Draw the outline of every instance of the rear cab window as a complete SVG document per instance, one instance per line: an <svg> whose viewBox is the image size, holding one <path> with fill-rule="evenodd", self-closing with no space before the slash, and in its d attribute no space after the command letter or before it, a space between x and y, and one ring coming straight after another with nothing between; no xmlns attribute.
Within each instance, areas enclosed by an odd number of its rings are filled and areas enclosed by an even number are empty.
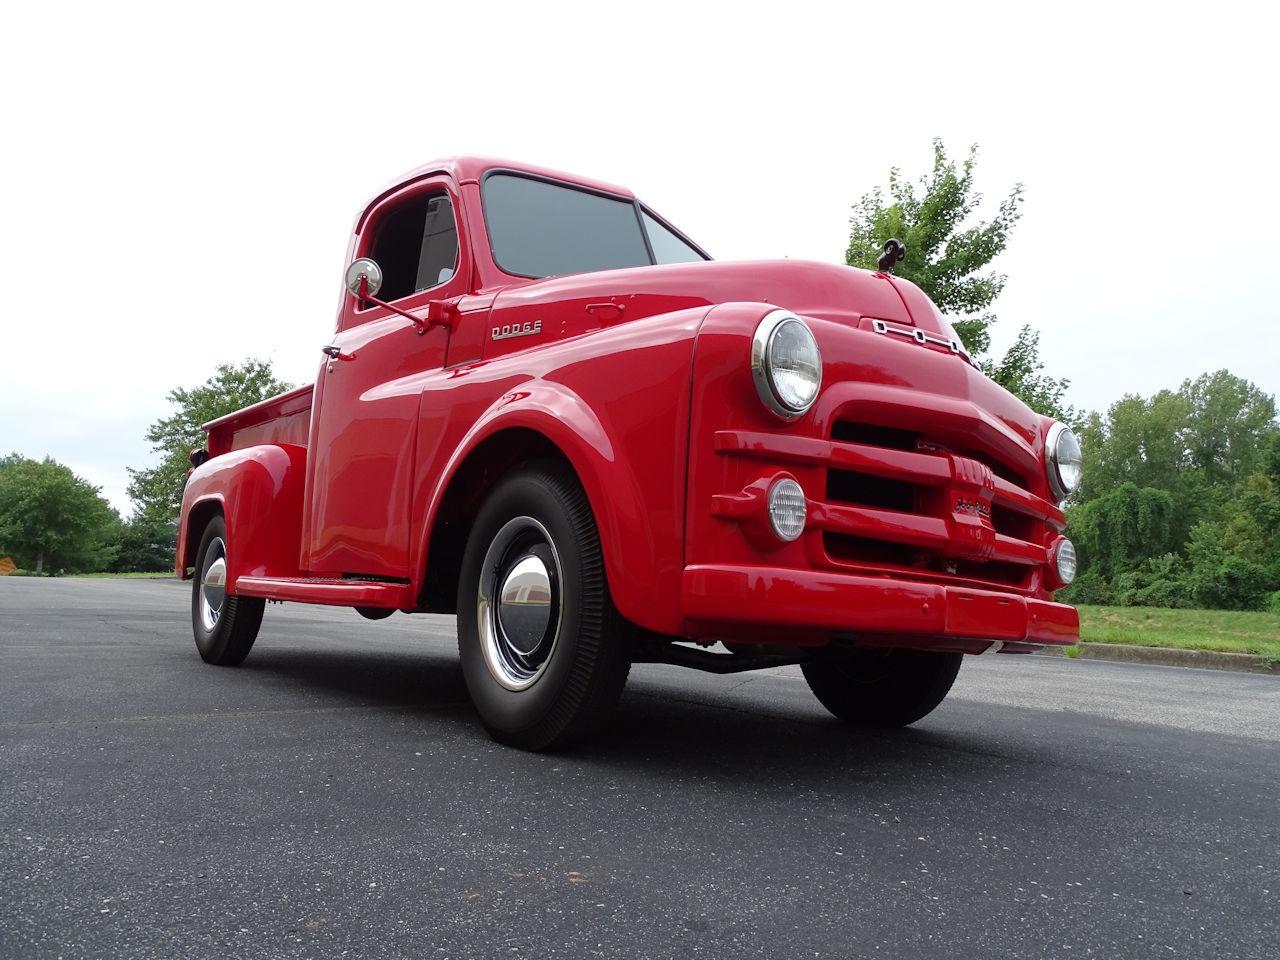
<svg viewBox="0 0 1280 960"><path fill-rule="evenodd" d="M494 260L500 269L511 275L536 278L649 265L710 259L633 200L605 195L585 189L511 173L492 172L483 181L484 211Z"/></svg>

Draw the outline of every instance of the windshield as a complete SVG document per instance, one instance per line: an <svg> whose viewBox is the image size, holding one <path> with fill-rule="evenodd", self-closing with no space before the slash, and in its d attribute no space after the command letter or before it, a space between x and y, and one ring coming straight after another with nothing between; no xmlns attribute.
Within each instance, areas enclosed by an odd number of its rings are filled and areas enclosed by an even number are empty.
<svg viewBox="0 0 1280 960"><path fill-rule="evenodd" d="M634 202L514 174L493 174L485 178L483 186L484 207L493 255L498 267L510 274L535 278L621 268L707 259L706 257Z"/></svg>

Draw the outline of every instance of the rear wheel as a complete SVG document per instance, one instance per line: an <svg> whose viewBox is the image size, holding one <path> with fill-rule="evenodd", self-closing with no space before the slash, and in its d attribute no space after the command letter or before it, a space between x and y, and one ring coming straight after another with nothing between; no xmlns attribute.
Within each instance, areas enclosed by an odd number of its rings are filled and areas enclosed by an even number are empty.
<svg viewBox="0 0 1280 960"><path fill-rule="evenodd" d="M192 596L192 620L195 643L203 660L211 665L238 666L249 653L259 631L265 603L261 598L227 596L227 540L225 520L219 515L211 520L205 530L198 549Z"/></svg>
<svg viewBox="0 0 1280 960"><path fill-rule="evenodd" d="M852 659L817 660L804 664L802 670L809 687L824 707L841 720L863 726L896 727L908 725L924 717L939 705L947 695L959 670L963 654L897 649L859 651Z"/></svg>
<svg viewBox="0 0 1280 960"><path fill-rule="evenodd" d="M614 608L608 589L597 528L585 495L573 474L554 463L525 468L507 478L490 494L473 525L462 562L457 610L460 658L467 688L483 722L495 740L536 751L566 745L592 731L615 706L630 668L629 627Z"/></svg>

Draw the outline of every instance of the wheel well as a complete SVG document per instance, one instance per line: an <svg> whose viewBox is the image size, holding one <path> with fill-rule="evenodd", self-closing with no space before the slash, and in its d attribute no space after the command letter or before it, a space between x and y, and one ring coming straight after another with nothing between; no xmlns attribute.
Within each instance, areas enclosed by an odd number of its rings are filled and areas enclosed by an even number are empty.
<svg viewBox="0 0 1280 960"><path fill-rule="evenodd" d="M196 559L195 554L198 549L206 527L213 518L222 514L221 504L216 500L207 500L194 505L187 519L187 534L183 562L184 571L194 566Z"/></svg>
<svg viewBox="0 0 1280 960"><path fill-rule="evenodd" d="M573 473L573 468L567 456L545 435L529 428L512 428L497 433L481 442L467 457L451 479L436 515L428 546L427 564L420 601L423 609L438 613L455 613L462 556L472 524L487 495L500 480L515 467L534 460L552 460L563 464Z"/></svg>

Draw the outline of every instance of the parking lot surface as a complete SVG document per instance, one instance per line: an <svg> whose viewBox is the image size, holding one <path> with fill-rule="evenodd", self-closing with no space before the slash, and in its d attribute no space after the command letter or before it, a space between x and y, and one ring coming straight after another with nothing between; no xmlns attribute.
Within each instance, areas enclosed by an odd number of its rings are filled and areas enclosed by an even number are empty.
<svg viewBox="0 0 1280 960"><path fill-rule="evenodd" d="M0 591L0 958L451 957L1280 957L1280 681L1273 677L1035 657L969 657L947 702L909 730L863 733L843 727L821 710L795 669L722 677L651 665L634 668L615 723L589 746L563 755L529 755L490 743L466 702L451 617L418 616L366 623L352 611L270 605L254 653L236 670L203 665L190 638L188 586L174 581L2 579Z"/></svg>

